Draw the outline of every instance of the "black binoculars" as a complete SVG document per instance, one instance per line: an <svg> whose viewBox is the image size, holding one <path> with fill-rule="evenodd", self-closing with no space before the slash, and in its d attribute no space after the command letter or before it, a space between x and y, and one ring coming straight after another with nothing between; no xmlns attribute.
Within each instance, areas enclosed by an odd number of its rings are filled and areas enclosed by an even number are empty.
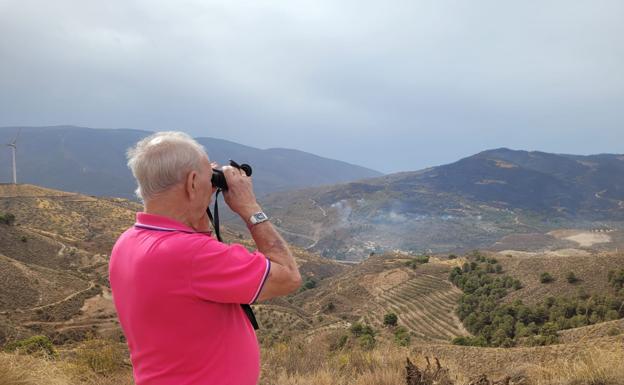
<svg viewBox="0 0 624 385"><path fill-rule="evenodd" d="M213 169L213 172L211 180L212 186L220 189L225 191L228 190L227 182L222 170L218 169ZM247 176L252 176L252 169L250 165L246 164L242 164L240 165L231 159L229 162L230 166L235 167L233 168L241 169L245 172Z"/></svg>

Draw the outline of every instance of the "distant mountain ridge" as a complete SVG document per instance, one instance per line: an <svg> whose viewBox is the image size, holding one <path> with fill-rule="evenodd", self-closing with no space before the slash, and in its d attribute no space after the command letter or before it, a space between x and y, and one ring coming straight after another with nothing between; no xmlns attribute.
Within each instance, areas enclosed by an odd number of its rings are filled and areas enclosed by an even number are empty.
<svg viewBox="0 0 624 385"><path fill-rule="evenodd" d="M18 183L32 183L48 187L94 195L132 198L136 183L126 165L126 150L142 138L153 133L149 131L129 129L98 129L71 126L23 127L18 143ZM211 159L224 165L229 159L251 164L254 170L254 181L257 193L261 195L270 192L332 184L383 175L376 171L344 162L325 158L301 151L288 149L260 149L216 138L202 137L196 138L206 149ZM12 181L10 151L2 151L0 158L0 182ZM9 143L18 131L18 127L2 127L0 131L0 143Z"/></svg>
<svg viewBox="0 0 624 385"><path fill-rule="evenodd" d="M453 163L414 172L405 172L328 187L315 188L287 193L275 193L266 199L266 206L278 219L278 224L291 241L322 253L348 259L362 259L369 253L396 248L405 250L443 252L489 246L505 236L514 233L542 233L567 226L587 227L600 226L619 228L624 221L624 155L606 154L584 156L521 151L501 148L482 152Z"/></svg>

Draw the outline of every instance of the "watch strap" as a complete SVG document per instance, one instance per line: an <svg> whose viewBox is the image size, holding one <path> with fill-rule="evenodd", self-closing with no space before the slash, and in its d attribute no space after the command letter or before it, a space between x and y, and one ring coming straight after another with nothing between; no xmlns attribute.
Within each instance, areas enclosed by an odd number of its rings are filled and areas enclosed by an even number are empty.
<svg viewBox="0 0 624 385"><path fill-rule="evenodd" d="M252 215L249 219L249 221L247 225L249 229L255 225L269 220L269 218L264 212L260 211Z"/></svg>

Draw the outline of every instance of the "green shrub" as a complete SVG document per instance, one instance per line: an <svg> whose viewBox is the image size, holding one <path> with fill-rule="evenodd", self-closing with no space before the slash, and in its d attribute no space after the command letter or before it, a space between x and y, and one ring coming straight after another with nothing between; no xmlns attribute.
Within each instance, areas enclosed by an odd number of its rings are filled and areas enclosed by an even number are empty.
<svg viewBox="0 0 624 385"><path fill-rule="evenodd" d="M298 290L301 292L303 291L312 289L316 287L317 283L317 281L312 277L306 276L300 289Z"/></svg>
<svg viewBox="0 0 624 385"><path fill-rule="evenodd" d="M405 262L405 265L414 269L416 269L419 265L424 264L429 262L429 256L424 255L420 255L410 259L409 261Z"/></svg>
<svg viewBox="0 0 624 385"><path fill-rule="evenodd" d="M394 313L386 313L384 317L384 325L389 326L396 326L397 324L398 318L396 314Z"/></svg>
<svg viewBox="0 0 624 385"><path fill-rule="evenodd" d="M466 337L462 336L463 337L457 337L452 340L452 344L466 346L477 346L484 347L488 346L487 341L481 336L470 337Z"/></svg>
<svg viewBox="0 0 624 385"><path fill-rule="evenodd" d="M346 344L348 340L349 336L346 334L342 334L342 335L338 337L335 341L330 344L330 350L334 351L342 349Z"/></svg>
<svg viewBox="0 0 624 385"><path fill-rule="evenodd" d="M611 309L613 310L608 310L605 315L605 320L615 320L620 318L617 310Z"/></svg>
<svg viewBox="0 0 624 385"><path fill-rule="evenodd" d="M369 334L364 334L358 337L358 342L360 346L361 347L366 350L372 350L376 345L376 341L374 336Z"/></svg>
<svg viewBox="0 0 624 385"><path fill-rule="evenodd" d="M361 323L355 322L357 323L352 324L350 328L351 333L355 336L359 336L362 334L363 326Z"/></svg>
<svg viewBox="0 0 624 385"><path fill-rule="evenodd" d="M619 271L609 271L608 278L610 284L617 290L624 288L624 269L620 269Z"/></svg>
<svg viewBox="0 0 624 385"><path fill-rule="evenodd" d="M24 339L11 342L5 345L4 349L9 352L14 352L26 354L41 355L49 357L57 357L58 355L50 339L44 335L37 335Z"/></svg>
<svg viewBox="0 0 624 385"><path fill-rule="evenodd" d="M407 329L403 327L399 327L395 329L394 334L394 339L396 343L400 346L409 346L411 339L411 337Z"/></svg>
<svg viewBox="0 0 624 385"><path fill-rule="evenodd" d="M357 337L368 334L369 335L373 336L375 335L375 331L368 325L362 324L358 322L356 322L351 326L350 330L353 335Z"/></svg>
<svg viewBox="0 0 624 385"><path fill-rule="evenodd" d="M11 226L14 224L16 218L14 214L10 213L6 213L4 214L0 214L0 223L3 224Z"/></svg>
<svg viewBox="0 0 624 385"><path fill-rule="evenodd" d="M554 279L548 272L542 272L540 276L540 282L543 283L549 283L555 280Z"/></svg>
<svg viewBox="0 0 624 385"><path fill-rule="evenodd" d="M569 272L568 274L567 272L566 278L567 282L573 284L579 281L579 280L574 273L575 272Z"/></svg>

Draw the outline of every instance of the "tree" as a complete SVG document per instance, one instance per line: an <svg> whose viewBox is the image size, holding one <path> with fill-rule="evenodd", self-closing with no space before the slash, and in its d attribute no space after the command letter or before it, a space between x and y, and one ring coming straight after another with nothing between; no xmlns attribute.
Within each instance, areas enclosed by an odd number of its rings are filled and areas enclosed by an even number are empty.
<svg viewBox="0 0 624 385"><path fill-rule="evenodd" d="M384 325L387 326L396 326L397 324L398 318L396 314L394 313L386 313L384 317Z"/></svg>

